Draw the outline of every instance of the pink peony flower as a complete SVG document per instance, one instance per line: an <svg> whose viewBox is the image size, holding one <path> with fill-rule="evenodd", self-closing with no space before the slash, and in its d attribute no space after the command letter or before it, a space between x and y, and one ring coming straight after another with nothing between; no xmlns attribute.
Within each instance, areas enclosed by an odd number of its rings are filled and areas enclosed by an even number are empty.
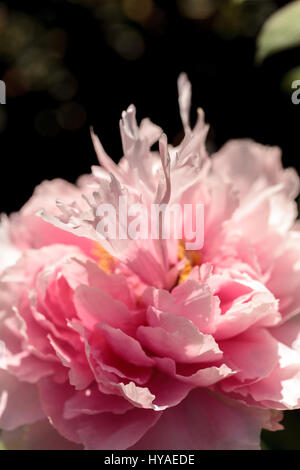
<svg viewBox="0 0 300 470"><path fill-rule="evenodd" d="M280 430L281 410L300 408L300 271L300 234L295 199L299 191L299 178L293 169L282 169L279 149L263 146L247 140L230 142L209 158L205 148L207 130L201 109L193 131L189 122L191 87L184 73L179 79L179 102L185 137L178 147L171 147L161 129L145 119L138 128L133 105L123 114L120 126L124 155L117 166L107 155L93 131L92 136L100 165L92 168L92 174L81 178L76 186L61 180L42 183L19 213L2 218L0 233L0 338L2 342L0 361L0 427L8 448L165 449L258 449L261 429ZM184 240L140 240L104 239L97 229L99 221L97 209L100 203L112 203L120 220L117 198L125 193L131 202L142 201L148 208L152 203L180 204L201 202L205 207L204 246L200 251L186 251ZM160 151L151 151L151 147L158 139Z"/></svg>

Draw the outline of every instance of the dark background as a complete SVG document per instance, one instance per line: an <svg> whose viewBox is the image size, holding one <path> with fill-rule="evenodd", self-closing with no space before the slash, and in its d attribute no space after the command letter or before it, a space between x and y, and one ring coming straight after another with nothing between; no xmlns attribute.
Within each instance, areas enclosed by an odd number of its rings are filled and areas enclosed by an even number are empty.
<svg viewBox="0 0 300 470"><path fill-rule="evenodd" d="M116 161L121 157L118 123L121 111L131 103L136 105L139 120L147 115L156 123L162 126L172 142L176 141L181 130L177 104L176 79L181 70L187 72L193 85L193 112L199 106L205 109L207 121L212 125L209 140L211 148L217 148L230 138L250 137L262 143L279 145L283 150L284 166L294 165L300 170L299 149L300 106L291 103L291 89L283 86L286 72L299 65L299 49L283 52L267 59L261 66L254 63L256 34L266 17L279 6L289 2L263 0L238 2L226 0L213 1L215 8L209 17L197 18L182 9L182 4L196 3L191 1L101 0L44 0L40 2L10 0L0 8L0 75L7 85L7 104L0 107L1 183L0 211L10 212L18 209L30 196L35 185L44 179L51 179L58 176L74 182L80 174L89 172L90 166L96 162L89 135L89 126L93 125L108 152Z"/></svg>
<svg viewBox="0 0 300 470"><path fill-rule="evenodd" d="M7 86L7 104L0 107L1 182L0 213L18 210L30 196L35 186L43 180L58 177L74 182L80 174L87 173L96 161L88 129L92 124L108 152L117 162L122 155L118 127L120 113L131 103L136 104L138 119L148 116L164 129L172 143L178 141L182 131L178 112L176 80L181 71L186 71L193 85L193 118L199 105L205 109L207 121L211 124L208 146L212 150L218 148L229 138L250 137L264 144L279 145L283 150L284 166L294 165L300 172L300 107L291 103L291 78L300 80L291 70L300 65L300 49L285 51L268 58L260 65L255 63L256 37L266 18L279 7L290 2L262 0L176 0L171 1L145 0L68 0L17 1L11 0L0 4L0 76ZM300 448L300 415L290 412L286 417L288 430L272 436L268 432L263 435L268 448Z"/></svg>

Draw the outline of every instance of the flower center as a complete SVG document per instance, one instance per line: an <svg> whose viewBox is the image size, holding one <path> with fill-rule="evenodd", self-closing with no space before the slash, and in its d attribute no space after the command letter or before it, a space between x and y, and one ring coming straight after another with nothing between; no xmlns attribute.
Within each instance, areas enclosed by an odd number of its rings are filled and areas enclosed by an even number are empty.
<svg viewBox="0 0 300 470"><path fill-rule="evenodd" d="M200 265L202 260L202 256L200 252L191 250L187 251L185 247L184 241L180 240L178 247L178 258L179 260L186 259L186 263L179 276L178 283L179 284L183 283L188 277L190 273L194 266L199 265Z"/></svg>
<svg viewBox="0 0 300 470"><path fill-rule="evenodd" d="M115 266L115 259L103 248L101 244L97 243L95 243L95 245L92 251L92 255L96 258L98 266L107 274L111 274Z"/></svg>

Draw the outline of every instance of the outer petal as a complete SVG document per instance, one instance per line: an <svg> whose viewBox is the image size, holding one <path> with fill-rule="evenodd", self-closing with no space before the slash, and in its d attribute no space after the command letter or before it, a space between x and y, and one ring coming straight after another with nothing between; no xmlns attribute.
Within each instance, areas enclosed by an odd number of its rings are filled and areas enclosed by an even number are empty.
<svg viewBox="0 0 300 470"><path fill-rule="evenodd" d="M232 140L226 143L213 157L213 161L214 169L225 178L231 181L234 181L235 185L239 192L241 199L247 197L250 190L253 197L253 192L261 191L265 187L277 184L280 180L283 173L281 162L281 150L277 147L268 147L247 139L241 140Z"/></svg>
<svg viewBox="0 0 300 470"><path fill-rule="evenodd" d="M279 343L279 362L277 366L267 378L249 386L249 393L252 398L264 406L269 408L278 409L294 409L300 407L300 354L281 343Z"/></svg>
<svg viewBox="0 0 300 470"><path fill-rule="evenodd" d="M234 376L220 384L223 391L230 391L246 383L256 382L269 376L277 365L278 361L278 342L271 336L269 332L264 329L253 328L231 339L219 342L220 347L224 354L223 361L234 370L238 372Z"/></svg>
<svg viewBox="0 0 300 470"><path fill-rule="evenodd" d="M14 245L11 239L9 231L9 221L7 217L2 215L0 218L0 271L14 264L20 256L20 252L18 248Z"/></svg>
<svg viewBox="0 0 300 470"><path fill-rule="evenodd" d="M0 428L8 430L11 430L23 425L32 423L44 417L39 400L36 386L19 381L5 371L0 371Z"/></svg>
<svg viewBox="0 0 300 470"><path fill-rule="evenodd" d="M1 434L1 439L5 446L6 450L81 450L83 445L78 445L62 437L49 422L46 418L23 428L19 428L13 431L3 431Z"/></svg>
<svg viewBox="0 0 300 470"><path fill-rule="evenodd" d="M289 320L282 324L277 327L270 329L270 332L274 338L275 338L280 342L300 353L300 314L293 317Z"/></svg>
<svg viewBox="0 0 300 470"><path fill-rule="evenodd" d="M57 214L56 202L59 198L71 204L74 201L81 202L81 194L83 190L68 182L60 179L55 179L51 181L45 181L35 188L35 191L30 199L24 206L19 213L12 214L10 218L10 235L17 247L21 249L38 248L56 243L79 246L85 253L90 254L93 245L91 241L85 238L79 238L63 230L61 230L45 222L35 214L41 209L49 210Z"/></svg>
<svg viewBox="0 0 300 470"><path fill-rule="evenodd" d="M271 267L268 274L267 286L270 290L279 300L279 309L285 321L292 316L300 313L300 291L299 287L300 281L300 233L296 231L293 231L281 237L277 242L275 249L272 254Z"/></svg>
<svg viewBox="0 0 300 470"><path fill-rule="evenodd" d="M53 425L63 437L78 443L82 442L86 449L94 450L125 449L135 444L156 422L160 416L160 412L135 408L121 415L115 415L112 413L102 413L95 415L81 415L75 418L66 420L63 416L63 411L66 401L72 397L74 391L67 385L58 385L48 380L43 380L39 387L42 405L46 415L50 418Z"/></svg>
<svg viewBox="0 0 300 470"><path fill-rule="evenodd" d="M164 411L162 416L158 422L132 449L162 449L211 450L254 450L260 448L260 436L261 428L269 424L270 418L270 412L266 410L261 410L241 405L236 402L220 397L202 389L198 389L191 392L187 398L178 406Z"/></svg>

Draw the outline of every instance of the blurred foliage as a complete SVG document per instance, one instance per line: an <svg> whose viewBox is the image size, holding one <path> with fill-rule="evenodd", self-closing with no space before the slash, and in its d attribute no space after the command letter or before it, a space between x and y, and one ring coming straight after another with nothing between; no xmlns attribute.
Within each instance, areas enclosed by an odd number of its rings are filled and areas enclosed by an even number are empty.
<svg viewBox="0 0 300 470"><path fill-rule="evenodd" d="M284 76L281 83L282 87L282 88L285 92L290 93L292 87L292 83L295 81L300 79L300 65L289 70Z"/></svg>
<svg viewBox="0 0 300 470"><path fill-rule="evenodd" d="M8 66L3 78L8 85L8 92L10 96L17 96L32 90L35 91L47 90L51 93L55 93L56 88L66 79L68 71L63 64L63 60L66 50L67 36L64 30L60 28L47 28L40 20L33 16L23 12L13 10L9 12L2 4L0 7L0 57L7 62Z"/></svg>
<svg viewBox="0 0 300 470"><path fill-rule="evenodd" d="M225 38L243 37L255 37L264 22L269 15L276 10L276 3L271 0L260 1L246 0L225 0L220 2L218 10L213 23L214 30Z"/></svg>
<svg viewBox="0 0 300 470"><path fill-rule="evenodd" d="M86 111L79 101L78 93L79 85L78 80L67 61L69 41L68 28L56 23L57 8L69 8L71 17L73 8L80 8L89 13L92 21L97 21L101 33L108 46L126 62L139 61L147 52L147 38L158 36L167 29L168 20L163 1L147 0L62 0L59 2L49 1L32 9L24 7L9 6L0 2L0 62L5 65L1 78L6 82L8 98L20 97L32 92L37 93L46 92L53 101L52 106L37 113L34 124L35 129L40 136L52 137L61 132L76 131L86 123ZM231 39L237 37L254 37L257 33L265 20L277 7L276 0L175 0L174 7L184 19L225 39ZM0 133L5 130L7 123L6 111L2 108L0 118Z"/></svg>
<svg viewBox="0 0 300 470"><path fill-rule="evenodd" d="M58 8L69 8L71 17L73 8L80 8L89 13L92 21L97 21L99 29L108 46L126 62L133 62L142 59L147 52L147 38L158 36L167 29L168 20L163 1L147 0L63 0L59 2L46 1L47 5L36 6L34 14L30 8L18 8L0 3L0 61L5 65L1 78L6 82L8 98L18 97L33 92L46 92L53 101L53 105L48 109L44 109L36 114L34 126L38 134L45 137L55 136L62 131L76 131L86 123L86 111L79 101L78 93L79 85L78 80L67 61L69 41L68 28L56 23L56 13ZM278 6L277 0L175 0L174 6L185 20L212 32L225 40L240 37L255 37L266 19ZM7 127L7 117L3 109L0 116L0 133Z"/></svg>
<svg viewBox="0 0 300 470"><path fill-rule="evenodd" d="M296 0L280 9L268 18L263 27L257 39L257 55L256 57L258 62L262 62L267 57L273 54L286 49L298 46L300 45L300 0Z"/></svg>

